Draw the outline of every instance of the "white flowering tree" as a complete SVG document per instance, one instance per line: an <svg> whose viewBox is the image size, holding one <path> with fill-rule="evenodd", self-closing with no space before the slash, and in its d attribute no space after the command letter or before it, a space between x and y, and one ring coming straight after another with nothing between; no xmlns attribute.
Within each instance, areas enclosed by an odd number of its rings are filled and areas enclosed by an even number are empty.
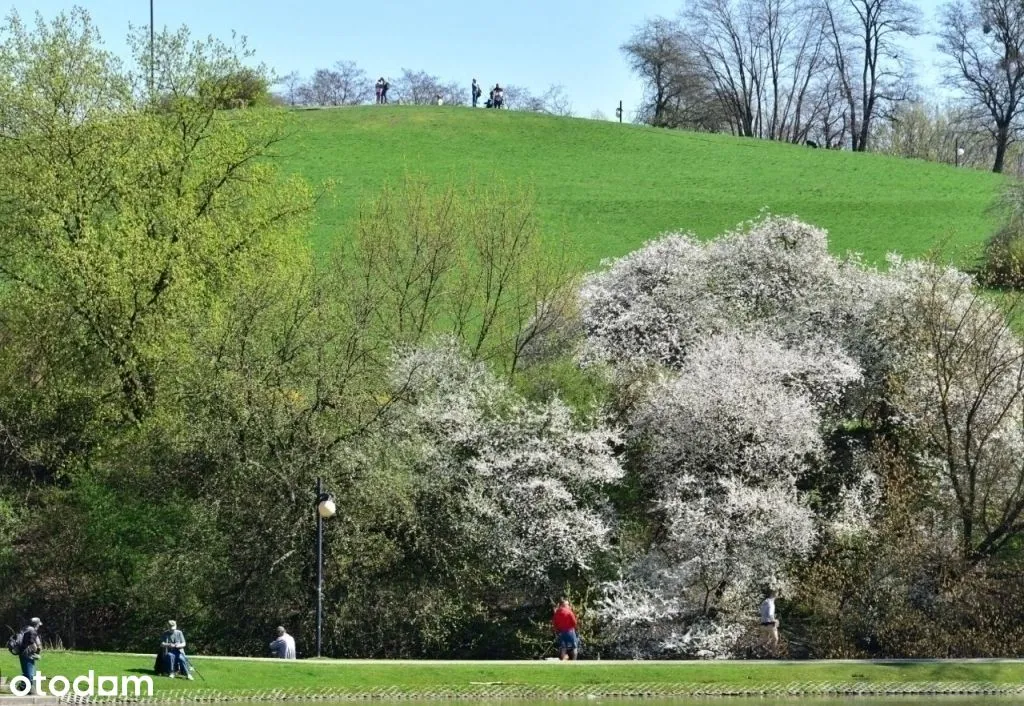
<svg viewBox="0 0 1024 706"><path fill-rule="evenodd" d="M750 625L764 590L788 591L792 561L809 555L822 523L798 488L810 474L828 472L827 435L846 419L849 401L864 383L860 349L848 350L868 324L876 302L889 292L882 279L855 260L841 261L828 254L826 233L791 219L767 218L706 244L686 235L669 235L587 279L580 294L585 340L582 361L611 363L623 384L641 380L643 391L626 413L631 463L647 493L649 514L658 540L615 581L607 584L600 611L617 650L632 655L728 656L745 628ZM860 504L844 512L844 502L860 502L864 496L851 486L835 498L844 522L868 522Z"/></svg>
<svg viewBox="0 0 1024 706"><path fill-rule="evenodd" d="M537 579L552 571L589 570L596 555L607 549L613 520L606 500L607 486L617 483L624 473L613 454L618 434L600 425L583 426L574 420L571 410L555 398L547 403L528 403L480 362L471 360L452 342L415 350L402 356L395 367L395 383L410 402L400 408L392 433L412 459L419 496L431 509L432 541L450 546L452 554L475 557L493 573Z"/></svg>
<svg viewBox="0 0 1024 706"><path fill-rule="evenodd" d="M826 232L793 219L773 217L754 222L710 242L702 242L690 234L670 234L608 265L606 270L589 276L581 288L581 316L587 336L583 362L604 361L625 367L656 363L673 367L683 360L690 346L718 333L763 331L780 340L795 341L838 338L867 315L883 280L855 259L839 260L828 253Z"/></svg>
<svg viewBox="0 0 1024 706"><path fill-rule="evenodd" d="M847 543L873 536L885 511L887 477L872 465L874 438L904 454L900 464L915 473L921 518L908 518L954 565L945 570L947 576L964 575L1024 535L1024 345L1008 323L1013 313L979 290L971 277L949 267L891 258L887 272L866 267L856 259L830 256L825 232L792 219L767 217L705 244L689 235L669 235L589 276L581 290L582 364L609 364L617 383L631 388L620 400L631 464L643 489L654 542L605 587L601 613L616 649L630 655L728 656L753 616L762 590L790 591L793 560L808 556L817 541Z"/></svg>
<svg viewBox="0 0 1024 706"><path fill-rule="evenodd" d="M894 382L887 401L921 447L920 462L934 473L937 500L947 511L946 526L954 529L951 545L970 567L1001 551L1024 531L1024 345L1009 323L1019 310L1019 297L997 298L979 291L973 278L954 269L929 263L893 260L892 276L900 285L900 295L881 302L878 308L879 338L884 338L889 376Z"/></svg>
<svg viewBox="0 0 1024 706"><path fill-rule="evenodd" d="M689 475L674 479L666 497L655 504L663 517L665 540L634 564L623 578L608 584L600 609L617 650L635 657L669 655L704 657L727 656L750 623L751 610L760 602L765 585L784 593L789 587L788 560L808 554L816 533L812 514L789 483L777 482L754 487L731 476L709 481Z"/></svg>
<svg viewBox="0 0 1024 706"><path fill-rule="evenodd" d="M797 482L806 471L826 460L821 431L823 410L833 405L845 386L858 381L859 368L840 352L820 346L812 352L787 349L763 335L721 334L693 347L683 363L649 388L647 400L638 406L629 431L643 481L651 489L652 515L660 527L661 541L619 580L610 585L601 609L619 649L633 655L676 654L691 656L727 655L747 624L764 588L786 591L789 563L808 554L817 532L811 511L797 490Z"/></svg>

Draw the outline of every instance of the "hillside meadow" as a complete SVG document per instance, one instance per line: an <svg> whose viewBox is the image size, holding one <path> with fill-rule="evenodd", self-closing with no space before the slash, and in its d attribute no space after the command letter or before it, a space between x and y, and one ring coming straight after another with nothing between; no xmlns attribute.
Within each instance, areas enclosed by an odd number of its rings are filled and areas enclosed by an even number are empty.
<svg viewBox="0 0 1024 706"><path fill-rule="evenodd" d="M564 244L580 267L593 268L604 258L620 256L665 231L688 230L709 238L767 210L782 215L794 215L829 230L833 252L860 251L869 261L882 262L889 251L916 257L937 248L966 264L992 231L996 218L990 208L1005 178L1000 175L878 155L816 149L772 142L514 112L454 107L368 106L351 108L294 111L288 114L288 137L276 147L281 168L318 184L330 180L335 186L322 201L312 237L317 248L326 249L334 239L346 237L348 223L362 202L374 196L385 183L398 184L407 174L436 184L501 181L532 188L551 245Z"/></svg>

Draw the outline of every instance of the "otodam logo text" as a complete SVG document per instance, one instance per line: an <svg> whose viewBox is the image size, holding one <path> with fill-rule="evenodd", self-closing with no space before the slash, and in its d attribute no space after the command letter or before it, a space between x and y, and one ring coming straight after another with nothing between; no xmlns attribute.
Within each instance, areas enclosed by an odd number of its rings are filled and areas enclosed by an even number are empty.
<svg viewBox="0 0 1024 706"><path fill-rule="evenodd" d="M91 669L87 674L78 676L71 679L60 674L45 678L38 672L32 681L22 675L12 678L10 685L11 693L16 696L26 696L32 694L43 696L66 697L69 693L78 696L111 696L120 697L153 695L153 682L151 676L98 676Z"/></svg>

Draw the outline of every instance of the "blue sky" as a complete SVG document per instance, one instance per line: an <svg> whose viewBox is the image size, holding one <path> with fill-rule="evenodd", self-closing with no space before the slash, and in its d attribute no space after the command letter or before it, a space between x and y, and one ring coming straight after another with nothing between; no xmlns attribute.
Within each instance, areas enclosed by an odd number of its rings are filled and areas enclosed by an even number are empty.
<svg viewBox="0 0 1024 706"><path fill-rule="evenodd" d="M484 85L496 83L524 85L539 93L551 84L564 84L577 114L588 117L597 108L610 117L621 98L629 116L642 95L639 82L629 73L618 47L645 18L660 15L673 16L683 4L678 0L505 0L499 3L458 0L155 0L156 27L188 25L195 34L229 38L232 30L247 36L256 56L282 74L295 70L304 75L343 59L354 60L371 75L398 76L402 68L423 69L444 79L461 81L468 87L474 76ZM130 24L149 25L149 0L32 0L6 5L25 16L37 10L48 18L76 3L88 9L111 50L126 54L124 38ZM922 82L935 83L933 36L915 39L909 47L917 59ZM920 2L926 21L925 30L931 29L937 1Z"/></svg>

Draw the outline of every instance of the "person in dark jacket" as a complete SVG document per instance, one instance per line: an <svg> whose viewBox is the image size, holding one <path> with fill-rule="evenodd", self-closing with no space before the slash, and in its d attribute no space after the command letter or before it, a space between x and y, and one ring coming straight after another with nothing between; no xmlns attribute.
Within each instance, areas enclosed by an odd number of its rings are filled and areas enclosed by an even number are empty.
<svg viewBox="0 0 1024 706"><path fill-rule="evenodd" d="M36 671L36 661L41 657L42 647L39 631L42 626L41 618L33 617L27 626L23 629L20 650L18 655L22 674L30 683L34 682Z"/></svg>

